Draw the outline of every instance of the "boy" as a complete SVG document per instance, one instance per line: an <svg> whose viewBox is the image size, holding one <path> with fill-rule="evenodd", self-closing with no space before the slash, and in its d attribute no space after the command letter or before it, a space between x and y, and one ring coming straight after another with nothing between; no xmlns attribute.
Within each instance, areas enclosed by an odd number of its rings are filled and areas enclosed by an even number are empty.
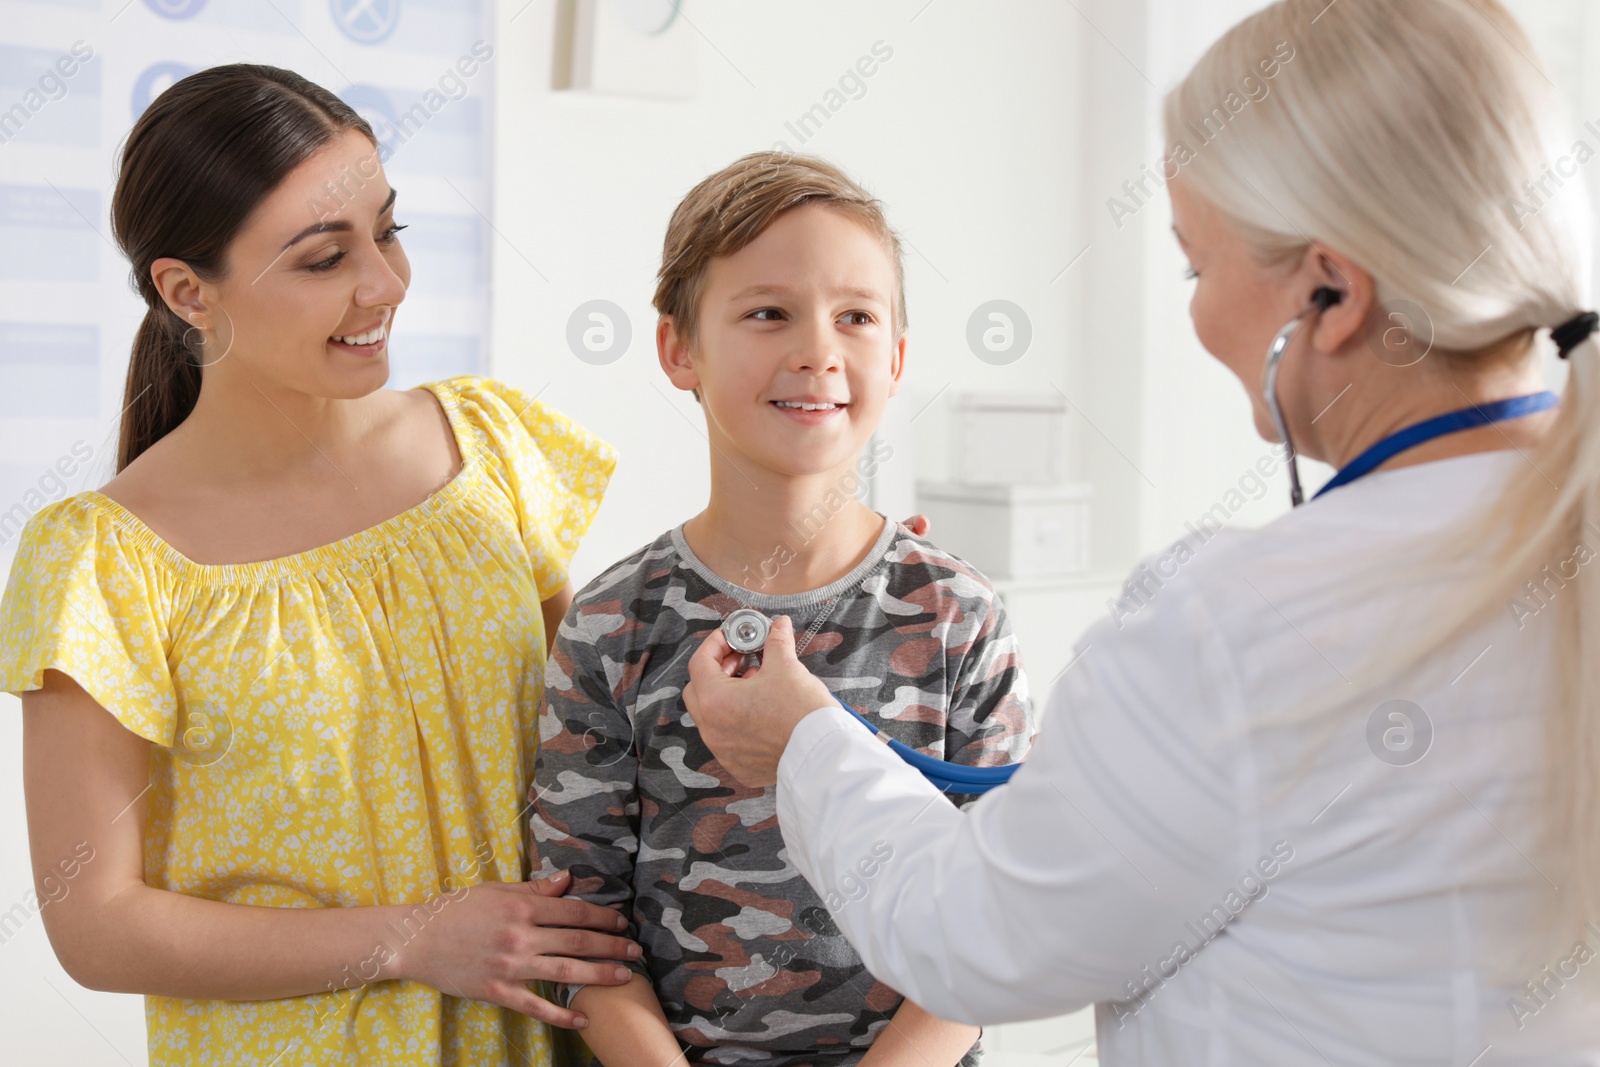
<svg viewBox="0 0 1600 1067"><path fill-rule="evenodd" d="M787 861L771 789L742 788L716 764L682 705L688 660L708 631L741 605L792 618L799 658L843 699L899 741L953 762L989 766L1020 760L1033 734L1025 680L1001 603L981 574L857 501L858 476L892 453L881 445L858 461L900 379L906 347L901 249L877 202L833 166L814 159L758 152L705 179L677 207L668 229L657 295L659 361L676 388L693 391L706 413L713 487L706 510L614 566L581 592L561 625L548 666L530 816L530 854L543 872L571 869L573 897L620 907L645 951L630 985L565 987L562 999L590 1019L584 1038L605 1067L666 1067L674 1063L951 1067L978 1063L978 1029L937 1020L872 978L829 915L872 890L871 875L893 854L863 857L861 882L819 896Z"/></svg>

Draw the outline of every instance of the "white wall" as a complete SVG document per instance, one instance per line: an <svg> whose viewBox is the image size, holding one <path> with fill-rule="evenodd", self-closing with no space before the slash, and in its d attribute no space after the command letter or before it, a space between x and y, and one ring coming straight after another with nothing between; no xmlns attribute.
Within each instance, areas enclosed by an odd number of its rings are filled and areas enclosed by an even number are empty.
<svg viewBox="0 0 1600 1067"><path fill-rule="evenodd" d="M1187 312L1192 284L1183 278L1185 262L1171 232L1172 218L1166 194L1130 196L1123 183L1138 180L1145 167L1159 173L1162 154L1161 105L1164 96L1223 30L1262 5L1258 0L1158 0L1136 4L1099 0L1091 13L1105 33L1083 66L1090 84L1080 101L1099 122L1093 142L1098 149L1079 209L1088 216L1096 256L1103 252L1112 269L1086 279L1096 292L1085 304L1085 345L1080 358L1097 385L1095 398L1124 412L1134 425L1114 515L1101 516L1101 530L1146 553L1184 535L1184 524L1214 506L1268 447L1254 431L1245 395L1238 381L1198 345ZM1260 523L1286 510L1287 481L1281 477L1260 501L1253 502L1236 517L1243 525ZM1137 215L1114 218L1109 203L1112 197L1138 208ZM1114 469L1103 472L1096 489L1120 483ZM1305 479L1315 485L1316 473L1306 464Z"/></svg>

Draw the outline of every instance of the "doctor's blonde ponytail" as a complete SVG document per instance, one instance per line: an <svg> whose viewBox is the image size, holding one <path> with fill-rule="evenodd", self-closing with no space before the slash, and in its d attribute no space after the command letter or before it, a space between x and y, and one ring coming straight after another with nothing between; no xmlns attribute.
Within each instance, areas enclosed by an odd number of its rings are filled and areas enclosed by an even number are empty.
<svg viewBox="0 0 1600 1067"><path fill-rule="evenodd" d="M1472 359L1564 323L1591 307L1591 223L1579 164L1596 155L1593 144L1583 156L1527 35L1499 0L1284 0L1243 21L1218 42L1165 101L1167 148L1188 186L1219 209L1265 260L1298 254L1313 240L1338 250L1373 274L1379 305L1404 300L1424 310L1440 360L1470 373ZM1561 409L1553 428L1506 488L1456 540L1418 547L1418 567L1459 574L1463 560L1485 560L1470 580L1457 583L1435 629L1377 654L1356 682L1377 689L1540 587L1538 625L1556 627L1554 677L1549 679L1546 856L1559 887L1559 921L1600 918L1600 557L1600 488L1600 346L1593 337L1571 351ZM1219 111L1244 73L1292 48L1265 97ZM1524 651L1531 692L1540 692L1545 661L1528 654ZM1575 577L1567 560L1586 563Z"/></svg>

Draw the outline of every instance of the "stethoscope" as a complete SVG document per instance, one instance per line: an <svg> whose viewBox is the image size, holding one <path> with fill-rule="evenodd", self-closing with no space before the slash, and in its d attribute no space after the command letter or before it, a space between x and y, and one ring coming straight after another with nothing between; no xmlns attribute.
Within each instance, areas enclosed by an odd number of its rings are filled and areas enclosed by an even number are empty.
<svg viewBox="0 0 1600 1067"><path fill-rule="evenodd" d="M966 795L983 793L1007 782L1022 764L1015 764L999 767L971 767L947 762L924 754L888 736L835 695L835 699L844 710L887 744L888 748L944 792ZM730 647L742 656L739 668L740 675L760 663L762 651L770 630L771 620L759 610L747 607L734 610L722 622L722 631Z"/></svg>
<svg viewBox="0 0 1600 1067"><path fill-rule="evenodd" d="M1398 454L1437 438L1481 426L1520 418L1557 407L1559 396L1550 390L1537 393L1453 411L1407 427L1382 439L1339 470L1335 476L1314 495L1314 499L1365 476ZM1297 455L1277 394L1277 380L1281 361L1298 329L1310 318L1340 303L1344 297L1336 290L1324 287L1316 291L1307 310L1288 323L1276 336L1267 354L1264 371L1264 397L1277 432L1286 450L1290 477L1290 498L1292 507L1302 506L1304 499L1297 463Z"/></svg>

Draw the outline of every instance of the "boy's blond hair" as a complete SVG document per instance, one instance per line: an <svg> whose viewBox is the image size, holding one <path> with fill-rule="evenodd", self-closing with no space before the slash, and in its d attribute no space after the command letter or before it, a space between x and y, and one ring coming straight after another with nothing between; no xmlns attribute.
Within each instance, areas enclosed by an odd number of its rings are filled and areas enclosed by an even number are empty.
<svg viewBox="0 0 1600 1067"><path fill-rule="evenodd" d="M693 341L708 266L713 259L737 253L757 238L782 213L805 204L823 204L852 218L881 240L893 261L897 283L893 299L893 328L897 339L907 328L902 243L888 223L881 203L839 169L821 158L774 151L750 153L701 181L685 196L674 211L666 233L654 305L660 315L672 318L678 333L686 342Z"/></svg>

